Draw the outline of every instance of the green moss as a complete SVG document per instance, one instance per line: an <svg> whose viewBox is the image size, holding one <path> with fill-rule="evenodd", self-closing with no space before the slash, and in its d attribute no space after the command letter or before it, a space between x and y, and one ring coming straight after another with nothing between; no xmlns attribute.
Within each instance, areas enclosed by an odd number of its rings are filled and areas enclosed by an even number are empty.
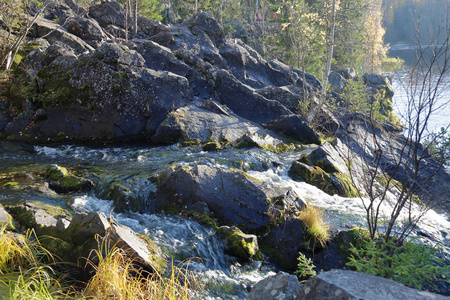
<svg viewBox="0 0 450 300"><path fill-rule="evenodd" d="M203 146L203 150L206 151L214 151L219 150L223 147L221 145L218 141L214 141L206 143Z"/></svg>
<svg viewBox="0 0 450 300"><path fill-rule="evenodd" d="M392 186L396 188L401 192L404 188L402 183L392 178L388 175L386 174L382 174L384 175L379 175L375 177L375 180L381 184L383 186L387 188L392 187ZM415 203L419 205L424 205L423 201L417 196L417 195L413 194L411 196L411 200ZM407 194L409 191L405 187ZM389 185L388 187L388 183L389 181Z"/></svg>
<svg viewBox="0 0 450 300"><path fill-rule="evenodd" d="M226 248L229 253L243 260L247 260L251 259L257 255L258 251L258 244L254 242L255 238L254 236L246 235L240 230L236 227L232 227L230 228L225 226L219 228L218 232L223 238L226 245Z"/></svg>
<svg viewBox="0 0 450 300"><path fill-rule="evenodd" d="M183 146L189 146L200 145L201 143L202 142L198 139L192 138L187 138L182 141Z"/></svg>
<svg viewBox="0 0 450 300"><path fill-rule="evenodd" d="M264 182L256 178L241 170L240 170L233 168L229 168L230 171L235 173L239 173L243 175L249 180L260 185L262 185Z"/></svg>
<svg viewBox="0 0 450 300"><path fill-rule="evenodd" d="M147 249L150 254L148 258L151 263L151 264L155 271L161 274L164 270L167 262L165 256L160 248L155 243L152 239L145 235L137 233L138 237L144 241L147 245Z"/></svg>
<svg viewBox="0 0 450 300"><path fill-rule="evenodd" d="M331 195L338 194L338 190L334 186L331 179L330 175L321 168L317 166L312 167L300 162L298 162L293 164L289 172L290 175L294 180L303 179L308 183L313 185L317 187L323 191Z"/></svg>
<svg viewBox="0 0 450 300"><path fill-rule="evenodd" d="M295 145L293 144L280 143L275 146L274 146L271 144L269 144L265 146L260 146L263 148L274 153L282 153L291 152L295 149Z"/></svg>
<svg viewBox="0 0 450 300"><path fill-rule="evenodd" d="M341 183L344 187L345 192L344 193L342 196L354 198L360 196L360 194L356 188L354 186L350 178L346 175L342 173L338 172L337 172L333 174Z"/></svg>

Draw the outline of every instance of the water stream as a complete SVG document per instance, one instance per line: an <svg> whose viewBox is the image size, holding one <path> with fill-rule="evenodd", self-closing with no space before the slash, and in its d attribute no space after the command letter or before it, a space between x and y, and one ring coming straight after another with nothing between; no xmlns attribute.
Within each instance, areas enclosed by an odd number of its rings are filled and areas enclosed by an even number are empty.
<svg viewBox="0 0 450 300"><path fill-rule="evenodd" d="M96 172L103 181L118 181L132 190L134 194L150 203L152 194L157 190L150 178L173 164L182 164L186 165L201 164L223 165L243 170L248 172L268 185L292 187L300 197L311 204L325 209L327 220L333 229L344 229L354 226L364 226L363 210L361 200L328 195L315 187L303 182L294 182L287 174L292 162L300 157L300 152L289 153L279 155L260 149L226 150L215 152L206 152L173 146L149 148L145 147L108 147L98 148L65 145L48 147L36 146L33 153L22 151L0 153L0 172L13 169L25 171L31 168L44 170L51 164L55 164ZM242 266L224 252L224 245L212 229L180 216L170 216L154 214L150 208L142 213L114 213L112 201L98 199L99 191L86 194L75 194L66 196L54 195L27 190L0 189L0 202L14 201L21 199L44 201L81 211L103 211L107 216L111 215L121 223L152 238L164 251L174 257L176 265L189 258L189 268L207 285L203 299L242 299L246 297L250 286L267 276L274 273L275 269L270 264L258 262ZM435 243L439 242L450 249L450 221L443 216L429 211L417 231L425 231Z"/></svg>

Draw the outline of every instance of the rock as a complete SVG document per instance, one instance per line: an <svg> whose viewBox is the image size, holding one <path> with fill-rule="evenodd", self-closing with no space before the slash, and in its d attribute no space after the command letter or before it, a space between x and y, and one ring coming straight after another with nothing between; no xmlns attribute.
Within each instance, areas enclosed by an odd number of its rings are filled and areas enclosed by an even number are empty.
<svg viewBox="0 0 450 300"><path fill-rule="evenodd" d="M202 147L204 151L216 151L221 149L222 147L220 143L216 141L212 142L207 142L207 143L202 146L204 147Z"/></svg>
<svg viewBox="0 0 450 300"><path fill-rule="evenodd" d="M141 203L141 200L128 188L118 183L109 184L100 194L100 198L108 200L114 200L114 209L118 212L125 212L129 211L134 212L138 212L142 213L147 211L148 207L147 208L148 203Z"/></svg>
<svg viewBox="0 0 450 300"><path fill-rule="evenodd" d="M185 76L189 73L191 68L185 63L177 58L174 54L170 49L159 44L155 42L147 40L132 40L136 45L136 51L141 54L145 62L145 66L150 69L157 70L163 70L171 72L180 76Z"/></svg>
<svg viewBox="0 0 450 300"><path fill-rule="evenodd" d="M305 201L299 198L299 197L292 188L288 187L289 188L275 188L273 187L267 188L263 186L266 194L271 200L275 205L279 206L283 210L291 208L295 209L300 210L306 205Z"/></svg>
<svg viewBox="0 0 450 300"><path fill-rule="evenodd" d="M267 214L269 207L269 203L266 196L257 183L255 183L243 172L228 169L221 167L214 167L207 165L197 165L194 167L184 167L180 166L166 169L161 173L158 183L158 196L155 202L156 208L166 210L175 207L188 207L196 202L203 202L207 204L212 213L219 219L222 224L234 224L239 227L250 232L256 232L268 224L269 220Z"/></svg>
<svg viewBox="0 0 450 300"><path fill-rule="evenodd" d="M352 79L356 77L356 72L354 68L344 68L336 72L339 74L345 79L348 80Z"/></svg>
<svg viewBox="0 0 450 300"><path fill-rule="evenodd" d="M104 213L98 212L91 212L88 214L76 213L73 218L70 224L67 228L66 231L75 245L82 245L88 241L94 242L95 235L98 235L102 237L106 235L107 231L111 226L107 218Z"/></svg>
<svg viewBox="0 0 450 300"><path fill-rule="evenodd" d="M99 212L90 212L88 215L76 213L65 232L66 236L69 236L74 245L82 249L81 257L88 257L95 262L95 254L92 256L92 249L102 250L96 239L96 235L104 239L104 245L116 246L124 250L124 253L130 257L137 264L152 272L162 272L165 265L165 257L161 250L150 238L143 236L138 236L133 230L126 226L115 223L111 224L103 213Z"/></svg>
<svg viewBox="0 0 450 300"><path fill-rule="evenodd" d="M124 250L126 254L132 258L134 262L153 272L162 273L166 264L165 257L162 251L150 238L143 236L139 236L130 228L123 225L113 224L111 230L110 236L112 244L114 244L118 247Z"/></svg>
<svg viewBox="0 0 450 300"><path fill-rule="evenodd" d="M317 187L323 191L331 195L337 194L338 192L331 179L329 174L319 167L317 166L312 167L308 165L298 161L294 161L291 166L289 172L289 176L293 179L298 181L303 180L308 183Z"/></svg>
<svg viewBox="0 0 450 300"><path fill-rule="evenodd" d="M105 28L109 25L116 25L123 28L125 27L125 19L124 12L122 6L118 2L114 1L109 1L97 5L93 5L89 7L89 15L97 21L101 26ZM128 24L132 24L131 17L129 16Z"/></svg>
<svg viewBox="0 0 450 300"><path fill-rule="evenodd" d="M232 111L241 117L257 123L268 123L278 118L283 115L289 115L293 113L277 101L267 99L255 92L255 90L239 81L238 79L228 72L224 70L219 70L215 75L216 77L215 90L219 99L221 104L227 105Z"/></svg>
<svg viewBox="0 0 450 300"><path fill-rule="evenodd" d="M368 120L368 116L358 113L352 113L344 117L343 128L339 130L338 135L339 139L350 149L349 155L353 158L363 157L369 166L376 166L380 157L379 164L380 168L395 180L402 181L415 175L412 167L415 163L407 157L404 147L407 142L404 136L391 130L390 126L386 126L375 121L373 129ZM437 206L435 209L447 212L450 211L450 201L447 200L450 193L450 173L444 168L439 169L439 164L431 158L424 158L428 156L423 147L418 146L418 155L424 157L421 164L420 171L417 178L417 182L425 182L428 184L420 184L415 194L425 203L433 203ZM355 167L362 164L358 162L354 164ZM372 133L376 138L376 144L373 138Z"/></svg>
<svg viewBox="0 0 450 300"><path fill-rule="evenodd" d="M269 85L256 90L257 93L268 99L276 100L282 104L292 112L297 114L300 103L303 101L303 92L297 88L295 92L291 91L294 90L288 86L277 87L275 86Z"/></svg>
<svg viewBox="0 0 450 300"><path fill-rule="evenodd" d="M331 86L331 91L336 93L338 94L342 94L344 90L344 89L348 83L348 80L343 77L340 73L336 72L332 72L329 76L328 79Z"/></svg>
<svg viewBox="0 0 450 300"><path fill-rule="evenodd" d="M123 45L119 45L114 43L104 43L96 50L95 57L110 65L114 66L117 64L128 65L126 66L144 67L145 61L141 54L134 50L130 50L127 46Z"/></svg>
<svg viewBox="0 0 450 300"><path fill-rule="evenodd" d="M385 97L390 98L392 98L394 94L394 91L390 81L389 77L381 75L373 74L369 74L367 73L363 75L363 77L364 83L368 86L373 88L376 92L377 91L383 90L384 92Z"/></svg>
<svg viewBox="0 0 450 300"><path fill-rule="evenodd" d="M0 204L0 226L4 226L8 229L10 229L14 227L13 224L13 220L11 215L6 211L4 207Z"/></svg>
<svg viewBox="0 0 450 300"><path fill-rule="evenodd" d="M96 20L91 19L76 17L69 22L65 27L69 32L77 36L85 41L90 45L95 48L99 47L107 37L106 35Z"/></svg>
<svg viewBox="0 0 450 300"><path fill-rule="evenodd" d="M44 17L49 20L58 20L60 24L63 24L67 19L72 18L76 16L79 17L83 17L87 16L87 11L80 5L78 1L72 0L53 0L47 2L43 12Z"/></svg>
<svg viewBox="0 0 450 300"><path fill-rule="evenodd" d="M153 141L161 143L175 143L182 139L196 139L203 143L212 142L211 146L221 146L214 143L220 141L225 141L233 145L248 145L257 146L271 150L284 145L279 136L266 130L259 125L238 116L225 107L216 103L214 105L209 103L210 108L217 111L217 113L197 106L188 106L180 108L170 114L166 119L158 128L154 136ZM243 135L249 139L248 144L242 141Z"/></svg>
<svg viewBox="0 0 450 300"><path fill-rule="evenodd" d="M68 170L66 168L56 165L52 165L47 169L45 176L49 183L50 188L54 190L59 193L66 193L84 191L89 191L94 187L94 183L90 180L80 177L69 174Z"/></svg>
<svg viewBox="0 0 450 300"><path fill-rule="evenodd" d="M38 38L46 34L46 40L50 42L51 44L56 43L60 43L70 47L77 53L82 53L86 51L92 51L95 49L82 39L60 27L60 25L52 21L42 18L38 18L36 21L32 31L31 32L32 37Z"/></svg>
<svg viewBox="0 0 450 300"><path fill-rule="evenodd" d="M273 130L277 131L293 138L300 141L307 143L313 143L320 144L320 137L306 122L301 116L297 115L289 114L291 115L282 115L281 117L271 121L267 125L267 127Z"/></svg>
<svg viewBox="0 0 450 300"><path fill-rule="evenodd" d="M260 247L263 253L269 256L270 260L274 262L278 267L291 272L296 270L298 262L297 259L303 243L305 242L304 234L305 234L303 223L300 219L295 218L276 225L267 235L266 233L260 240Z"/></svg>
<svg viewBox="0 0 450 300"><path fill-rule="evenodd" d="M9 211L14 218L14 220L20 224L24 229L28 229L33 228L40 232L44 228L51 228L56 227L57 223L57 219L52 215L42 208L42 206L31 202L26 202L25 204L11 207L8 208ZM43 206L47 209L50 208Z"/></svg>
<svg viewBox="0 0 450 300"><path fill-rule="evenodd" d="M255 284L248 295L247 300L258 300L262 299L267 300L280 300L278 299L290 300L294 299L297 295L301 288L296 276L283 272L279 272L275 275L269 276Z"/></svg>
<svg viewBox="0 0 450 300"><path fill-rule="evenodd" d="M255 235L243 233L240 229L235 226L230 227L226 226L222 226L218 228L218 232L223 238L225 245L225 250L230 254L234 256L243 261L248 261L254 257L255 257L259 250L257 237Z"/></svg>
<svg viewBox="0 0 450 300"><path fill-rule="evenodd" d="M299 300L306 299L310 300L347 299L356 299L373 300L384 299L388 300L413 299L447 299L447 297L407 287L391 280L353 271L345 270L333 270L324 272L313 278L305 284L303 286L295 299Z"/></svg>

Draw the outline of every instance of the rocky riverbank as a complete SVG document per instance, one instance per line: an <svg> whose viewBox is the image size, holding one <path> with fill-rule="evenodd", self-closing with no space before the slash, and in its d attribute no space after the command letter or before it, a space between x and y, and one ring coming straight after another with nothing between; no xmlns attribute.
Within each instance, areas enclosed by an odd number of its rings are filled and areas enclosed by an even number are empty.
<svg viewBox="0 0 450 300"><path fill-rule="evenodd" d="M313 121L315 129L302 118L301 107L307 105L302 94L316 95L321 88L318 78L277 61L268 61L239 39L227 37L218 22L202 12L180 24L166 25L142 17L138 19L138 35L129 41L124 40L125 17L122 7L114 1L93 5L87 10L70 1L55 1L36 23L29 35L29 52L18 66L12 82L0 102L0 147L4 164L0 167L1 217L10 230L22 231L33 227L39 236L52 235L65 242L60 245L49 244L53 251L68 262L76 262L95 248L95 236L108 234L112 242L127 250L149 272L163 272L168 256L151 238L137 235L131 228L119 224L94 209L84 214L75 208L82 199L91 198L112 203L114 214L136 218L150 214L175 215L201 223L222 243L223 252L234 257L238 264L269 262L278 270L296 271L299 252L312 259L319 271L346 268L350 245L356 239L353 230L334 230L324 245L312 243L304 222L298 218L298 212L312 201L303 196L303 191L281 184L280 173L293 181L318 188L324 192L323 197L338 197L352 203L360 201L364 175L377 166L398 181L401 175L415 176L410 157L398 164L407 143L392 125L370 121L365 114L331 109L331 104L340 106L343 89L356 76L349 68L330 75L329 105L324 105ZM450 211L450 174L437 166L432 158L423 159L422 179L435 176L417 189L417 196L425 202L432 198L444 214ZM290 290L290 299L317 295L323 297L331 273L325 272L301 288L291 275L277 274L284 279L272 279L274 299ZM383 110L392 112L392 89L386 76L367 74L358 79L367 90L382 94ZM425 231L420 231L431 240L450 248L449 233L441 228ZM420 292L365 276L360 282L374 281L390 290L424 296ZM339 292L366 299L373 297L360 292L362 287L342 291L342 280L337 291L327 291L331 300ZM59 150L32 145L61 145L94 145L94 148L67 148L64 160L58 156ZM98 149L98 145L130 145L137 142L149 150ZM256 172L272 172L278 182L261 180ZM338 270L339 278L357 281L354 273ZM256 286L249 297L268 292L266 280L261 293ZM387 192L395 196L403 189L396 186ZM288 160L275 157L287 153L292 153ZM247 296L246 292L237 292L236 298ZM375 134L379 143L366 137ZM308 100L313 104L319 100L313 97ZM257 148L260 153L244 152ZM332 138L325 142L324 134Z"/></svg>

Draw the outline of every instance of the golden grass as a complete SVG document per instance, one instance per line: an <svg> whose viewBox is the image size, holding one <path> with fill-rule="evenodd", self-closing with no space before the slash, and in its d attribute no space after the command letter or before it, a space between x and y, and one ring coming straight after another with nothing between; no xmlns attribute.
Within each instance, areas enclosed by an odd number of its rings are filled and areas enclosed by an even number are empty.
<svg viewBox="0 0 450 300"><path fill-rule="evenodd" d="M53 256L40 245L39 241L32 230L25 236L9 232L5 232L5 228L0 228L0 299L28 300L33 299L39 300L80 299L132 300L147 299L184 299L197 298L201 290L200 286L189 272L187 267L181 268L172 265L172 270L169 276L165 277L158 273L152 274L137 268L137 265L123 249L110 245L107 237L98 238L99 250L93 250L91 258L86 265L95 270L95 275L87 282L83 288L77 290L68 282L64 282L64 276L57 274L51 266L55 263Z"/></svg>
<svg viewBox="0 0 450 300"><path fill-rule="evenodd" d="M98 263L94 264L91 260L88 264L95 269L96 273L88 282L86 288L82 291L82 296L88 299L111 299L130 300L134 299L138 300L143 299L189 299L201 290L192 275L188 273L187 266L184 270L172 265L172 270L169 277L163 277L160 273L152 274L137 268L124 250L108 244L107 237L98 239L99 245L99 250L94 250L93 254Z"/></svg>
<svg viewBox="0 0 450 300"><path fill-rule="evenodd" d="M313 250L317 244L321 244L319 245L323 248L330 239L329 234L330 229L328 224L324 220L324 211L316 207L310 205L306 205L300 212L298 218L303 221L304 225L306 228L308 234L312 239L313 247L312 245Z"/></svg>

